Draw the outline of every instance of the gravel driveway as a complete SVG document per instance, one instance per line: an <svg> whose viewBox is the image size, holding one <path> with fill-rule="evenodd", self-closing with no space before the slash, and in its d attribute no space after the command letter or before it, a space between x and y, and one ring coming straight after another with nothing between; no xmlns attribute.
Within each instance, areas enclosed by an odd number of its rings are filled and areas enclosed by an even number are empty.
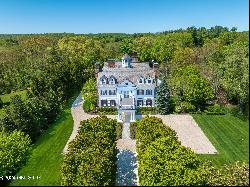
<svg viewBox="0 0 250 187"><path fill-rule="evenodd" d="M83 102L82 98L81 93L79 95L73 103L71 108L71 112L73 119L74 122L73 129L72 133L68 141L63 150L64 155L66 153L67 153L68 146L69 142L70 142L76 137L78 130L80 126L80 122L84 120L86 120L90 118L96 117L99 115L92 115L85 113L82 107ZM116 119L116 116L114 115L107 115L108 118Z"/></svg>
<svg viewBox="0 0 250 187"><path fill-rule="evenodd" d="M215 154L218 152L198 125L190 114L171 114L169 115L151 115L162 119L164 123L174 130L176 131L178 138L183 146L191 148L195 153L202 154Z"/></svg>

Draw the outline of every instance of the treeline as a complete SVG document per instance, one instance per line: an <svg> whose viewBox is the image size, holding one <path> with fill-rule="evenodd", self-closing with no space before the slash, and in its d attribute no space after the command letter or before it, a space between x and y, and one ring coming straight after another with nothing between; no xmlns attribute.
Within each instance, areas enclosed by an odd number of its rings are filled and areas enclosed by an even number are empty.
<svg viewBox="0 0 250 187"><path fill-rule="evenodd" d="M191 27L186 29L159 33L138 33L134 34L114 33L87 34L83 35L68 33L37 34L21 35L0 35L0 95L10 93L20 89L27 90L27 99L23 100L16 95L8 106L4 104L5 115L0 117L0 128L6 135L17 129L29 135L33 142L45 130L50 126L60 112L62 106L73 94L75 90L80 90L84 82L94 75L94 65L96 61L104 62L109 58L119 58L125 53L137 53L139 61L150 61L154 59L160 63L159 74L161 79L165 79L166 84L169 88L171 97L176 105L174 110L183 111L188 108L195 111L202 110L210 102L222 104L232 103L240 105L241 112L246 111L249 100L248 88L249 84L248 74L249 68L249 42L248 37L250 32L237 32L235 28L229 29L225 27L218 26L208 29Z"/></svg>
<svg viewBox="0 0 250 187"><path fill-rule="evenodd" d="M109 58L120 58L123 53L137 53L139 61L150 61L154 59L160 63L159 73L161 80L165 79L174 105L174 112L196 111L205 110L209 102L221 105L229 103L234 104L239 104L241 113L246 112L249 101L248 89L249 85L248 73L249 69L248 32L237 32L235 28L229 29L225 27L217 26L208 29L191 27L168 32L127 34L121 33L106 33L79 35L68 33L36 34L24 35L0 35L0 95L20 89L28 89L29 101L22 101L18 98L14 99L11 107L6 108L7 112L14 115L6 115L0 124L7 132L18 129L28 132L31 137L35 137L53 121L60 110L61 104L72 95L73 90L81 88L84 82L94 75L94 65L96 61L104 62ZM27 109L32 112L21 113ZM22 125L25 123L32 123L29 125ZM16 115L15 111L21 111ZM22 126L34 126L27 128ZM37 132L32 135L33 131Z"/></svg>
<svg viewBox="0 0 250 187"><path fill-rule="evenodd" d="M3 175L14 175L17 170L25 163L28 154L29 144L25 143L25 137L28 136L33 142L55 121L63 106L76 91L79 92L84 81L89 79L93 74L93 66L96 61L103 61L100 50L102 50L101 44L98 40L85 37L78 37L76 38L66 37L59 39L53 36L31 36L25 37L23 35L17 43L11 42L0 46L0 82L1 94L6 93L14 92L19 89L27 90L27 99L23 99L17 95L13 97L9 105L4 104L4 111L3 116L0 116L0 127L2 132L5 136L1 137L5 143L11 137L11 133L17 130L23 138L19 138L19 143L23 144L24 149L15 149L15 152L9 152L8 149L4 149L5 144L0 144L0 157L5 156L9 153L9 158L15 158L15 155L20 155L18 163L13 162L12 159L7 160L3 167L7 166L11 169L7 168L0 172Z"/></svg>

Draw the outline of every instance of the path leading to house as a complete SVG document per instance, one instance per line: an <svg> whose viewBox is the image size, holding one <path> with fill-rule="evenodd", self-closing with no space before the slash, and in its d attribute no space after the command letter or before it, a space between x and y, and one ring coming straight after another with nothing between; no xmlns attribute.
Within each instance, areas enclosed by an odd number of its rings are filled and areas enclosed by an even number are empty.
<svg viewBox="0 0 250 187"><path fill-rule="evenodd" d="M68 144L76 137L78 130L80 126L80 122L83 120L86 120L90 118L96 117L99 115L91 115L84 112L82 105L83 103L82 94L80 93L78 97L75 100L72 105L71 109L71 113L74 121L72 134L71 135L68 141L63 150L63 154L67 153L68 149ZM108 118L116 119L116 116L114 115L107 115Z"/></svg>
<svg viewBox="0 0 250 187"><path fill-rule="evenodd" d="M136 149L136 141L131 139L130 136L130 127L129 129L130 124L128 123L124 123L123 125L122 138L117 141L117 147L118 151L117 158L117 170L116 185L119 186L135 186L139 185L138 170L137 156Z"/></svg>
<svg viewBox="0 0 250 187"><path fill-rule="evenodd" d="M198 125L192 117L192 116L187 114L183 115L176 115L172 114L170 115L151 115L158 117L162 119L164 123L177 132L178 138L183 146L190 147L195 153L202 154L216 154L217 151ZM117 158L117 177L116 184L119 186L134 186L139 185L138 172L137 156L136 149L136 141L130 138L130 134L129 123L124 123L123 126L122 139L117 140L117 147L118 151ZM72 105L71 112L74 122L73 131L68 141L63 150L63 153L67 153L68 143L72 141L76 136L82 120L85 120L93 117L97 117L99 115L92 115L85 113L82 107L83 101L80 94L76 99ZM116 115L107 115L108 118L116 119ZM142 116L136 116L140 118L144 116Z"/></svg>
<svg viewBox="0 0 250 187"><path fill-rule="evenodd" d="M164 123L174 130L176 131L178 138L183 146L191 148L195 153L202 154L215 154L218 152L198 125L190 114L181 114L176 115L172 114L169 115L152 115L162 119Z"/></svg>

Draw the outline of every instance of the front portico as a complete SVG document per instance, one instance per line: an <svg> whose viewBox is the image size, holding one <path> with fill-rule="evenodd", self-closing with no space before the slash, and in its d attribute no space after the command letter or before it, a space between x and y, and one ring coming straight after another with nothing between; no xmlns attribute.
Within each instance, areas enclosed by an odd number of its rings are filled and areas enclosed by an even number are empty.
<svg viewBox="0 0 250 187"><path fill-rule="evenodd" d="M124 123L134 122L135 120L135 110L131 110L127 109L127 110L122 109L118 109L118 114L117 118L118 122L126 122Z"/></svg>

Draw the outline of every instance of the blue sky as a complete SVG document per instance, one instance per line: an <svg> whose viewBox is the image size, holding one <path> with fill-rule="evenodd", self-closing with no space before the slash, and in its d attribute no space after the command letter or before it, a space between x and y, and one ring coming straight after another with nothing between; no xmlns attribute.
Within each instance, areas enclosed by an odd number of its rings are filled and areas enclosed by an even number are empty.
<svg viewBox="0 0 250 187"><path fill-rule="evenodd" d="M87 33L115 33L120 32L125 33L148 32L159 32L172 29L185 28L192 26L209 28L216 25L226 26L230 28L236 26L239 32L249 30L249 10L248 8L249 4L248 0L0 0L0 33L37 33L60 32Z"/></svg>

